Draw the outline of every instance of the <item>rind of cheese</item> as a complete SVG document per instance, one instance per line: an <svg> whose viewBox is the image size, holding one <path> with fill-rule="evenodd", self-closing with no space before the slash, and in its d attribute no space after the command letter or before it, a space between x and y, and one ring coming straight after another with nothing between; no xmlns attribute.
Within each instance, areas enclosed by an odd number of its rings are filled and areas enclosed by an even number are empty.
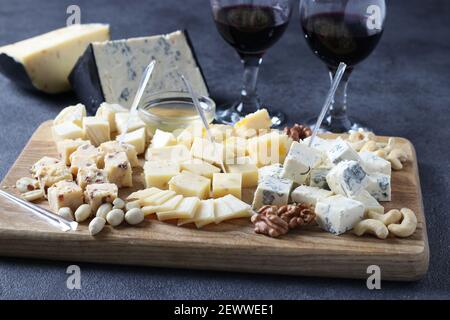
<svg viewBox="0 0 450 320"><path fill-rule="evenodd" d="M112 104L105 102L103 102L99 107L96 112L96 117L106 120L109 123L110 127L110 132L112 133L117 131L117 129L115 117L116 113L125 112L129 112L129 110L118 104Z"/></svg>
<svg viewBox="0 0 450 320"><path fill-rule="evenodd" d="M83 192L81 188L75 182L69 181L60 181L51 186L48 190L48 199L50 208L53 212L57 213L60 208L64 207L68 207L75 211L79 206L83 204Z"/></svg>
<svg viewBox="0 0 450 320"><path fill-rule="evenodd" d="M173 177L169 182L169 189L174 191L178 194L180 194L187 197L191 197L195 196L201 199L206 199L210 197L210 192L211 180L202 176L191 173L186 171L181 171L183 172Z"/></svg>
<svg viewBox="0 0 450 320"><path fill-rule="evenodd" d="M197 197L185 197L181 201L174 210L162 212L158 212L157 215L158 219L162 221L166 220L179 219L189 219L193 217L197 209L200 204L200 199Z"/></svg>

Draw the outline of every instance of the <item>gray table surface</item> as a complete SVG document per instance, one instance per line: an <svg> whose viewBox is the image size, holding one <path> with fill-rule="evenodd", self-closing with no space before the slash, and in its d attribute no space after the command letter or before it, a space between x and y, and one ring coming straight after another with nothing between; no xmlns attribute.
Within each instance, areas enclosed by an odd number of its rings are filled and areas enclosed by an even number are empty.
<svg viewBox="0 0 450 320"><path fill-rule="evenodd" d="M422 280L414 283L382 282L382 290L367 290L365 281L230 273L87 264L80 264L82 275L82 290L66 289L66 267L71 264L23 259L0 258L0 299L274 299L342 299L449 298L450 286L449 243L450 216L449 212L450 176L449 124L450 98L450 2L446 0L389 0L388 5L388 17L384 35L376 51L356 69L350 80L349 97L349 112L366 121L379 134L405 137L411 140L417 149L427 222L431 255L429 271ZM232 100L238 94L242 70L235 52L219 36L212 21L208 0L164 1L151 0L115 1L98 0L80 1L52 0L0 0L0 45L11 43L65 25L67 6L76 2L81 8L82 22L99 22L110 23L114 39L165 33L182 28L189 30L214 98L219 102ZM300 30L297 9L286 34L267 54L260 73L259 92L265 102L288 113L290 122L300 122L317 114L328 88L328 79L324 67L307 46ZM31 135L41 122L53 118L62 107L78 102L73 94L50 96L24 91L0 75L0 179L4 176Z"/></svg>

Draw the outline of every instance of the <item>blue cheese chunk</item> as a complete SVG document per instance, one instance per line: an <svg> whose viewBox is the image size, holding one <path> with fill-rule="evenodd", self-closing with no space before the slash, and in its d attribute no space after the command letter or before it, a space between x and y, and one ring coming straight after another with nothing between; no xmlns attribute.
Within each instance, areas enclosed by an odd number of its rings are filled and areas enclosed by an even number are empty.
<svg viewBox="0 0 450 320"><path fill-rule="evenodd" d="M267 178L274 177L281 178L281 174L283 170L283 168L281 164L277 163L278 164L274 164L262 167L258 169L258 179L259 183L263 181Z"/></svg>
<svg viewBox="0 0 450 320"><path fill-rule="evenodd" d="M324 189L329 189L329 187L326 178L331 169L331 167L325 166L319 166L319 167L311 169L310 174L309 182L309 186Z"/></svg>
<svg viewBox="0 0 450 320"><path fill-rule="evenodd" d="M333 195L333 192L326 190L314 187L306 186L299 186L292 192L291 197L294 202L298 203L302 203L314 206L316 205L317 201Z"/></svg>
<svg viewBox="0 0 450 320"><path fill-rule="evenodd" d="M311 146L311 147L320 151L326 153L333 147L334 143L337 140L333 139L329 140L327 139L323 139L319 137L316 136ZM301 141L301 143L305 145L309 145L311 138L312 137L308 137Z"/></svg>
<svg viewBox="0 0 450 320"><path fill-rule="evenodd" d="M359 153L362 163L361 161L362 166L366 172L370 174L374 173L378 173L385 174L390 176L391 174L391 163L388 161L382 158L371 152L367 151L364 151Z"/></svg>
<svg viewBox="0 0 450 320"><path fill-rule="evenodd" d="M252 206L256 211L264 205L275 205L279 206L286 205L288 202L291 189L292 189L293 184L292 180L274 177L267 177L259 183L255 193L254 200Z"/></svg>
<svg viewBox="0 0 450 320"><path fill-rule="evenodd" d="M333 196L324 198L318 201L315 208L316 217L316 221L321 228L336 235L340 235L354 228L354 225L363 219L364 215L364 206L361 202L347 198L341 195L335 195Z"/></svg>
<svg viewBox="0 0 450 320"><path fill-rule="evenodd" d="M321 163L324 156L322 152L303 144L294 141L291 145L289 152L284 162L282 174L281 177L289 179L299 184L304 184L308 177L311 169L317 167Z"/></svg>
<svg viewBox="0 0 450 320"><path fill-rule="evenodd" d="M341 139L336 139L333 144L331 148L329 149L327 153L328 157L332 163L336 164L342 161L348 160L348 161L352 160L360 162L362 160L361 159L358 153L352 148L350 144L345 141Z"/></svg>
<svg viewBox="0 0 450 320"><path fill-rule="evenodd" d="M341 162L331 169L326 178L328 184L330 188L334 193L349 197L355 196L362 192L367 185L367 174L363 169L358 162L354 161L345 161Z"/></svg>
<svg viewBox="0 0 450 320"><path fill-rule="evenodd" d="M373 197L379 201L391 201L391 178L389 175L381 174L370 174L367 179L367 184L365 188Z"/></svg>

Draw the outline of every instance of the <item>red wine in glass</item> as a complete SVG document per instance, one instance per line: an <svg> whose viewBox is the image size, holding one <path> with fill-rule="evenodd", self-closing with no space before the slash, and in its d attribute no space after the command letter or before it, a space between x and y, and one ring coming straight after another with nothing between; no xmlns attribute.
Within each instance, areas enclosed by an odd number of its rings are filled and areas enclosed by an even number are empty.
<svg viewBox="0 0 450 320"><path fill-rule="evenodd" d="M265 52L269 48L281 37L288 25L289 17L286 12L279 8L261 5L244 5L233 5L220 8L217 12L215 17L215 21L218 31L227 42L237 50L241 57L250 56L261 57Z"/></svg>
<svg viewBox="0 0 450 320"><path fill-rule="evenodd" d="M367 16L352 14L346 14L343 12L326 12L312 15L301 21L303 30L305 34L307 41L312 50L327 64L330 69L336 69L340 62L344 62L351 68L358 63L365 59L374 49L380 40L383 30L372 29L368 29Z"/></svg>

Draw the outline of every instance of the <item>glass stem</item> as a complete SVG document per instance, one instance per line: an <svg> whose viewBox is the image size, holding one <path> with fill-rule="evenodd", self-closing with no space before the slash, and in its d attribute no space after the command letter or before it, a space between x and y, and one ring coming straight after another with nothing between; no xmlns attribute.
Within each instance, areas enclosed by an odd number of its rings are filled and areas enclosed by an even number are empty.
<svg viewBox="0 0 450 320"><path fill-rule="evenodd" d="M347 112L347 92L348 80L351 72L351 71L346 71L339 85L335 94L334 99L329 111L329 115L328 120L331 131L336 133L341 132L345 132L349 130L351 126L351 123L348 117ZM334 76L334 72L330 71L329 75L331 82Z"/></svg>
<svg viewBox="0 0 450 320"><path fill-rule="evenodd" d="M252 113L260 109L260 101L256 90L259 67L263 59L259 57L244 57L242 61L244 67L243 82L243 86L241 92L241 103L237 106L237 110L240 114L245 115L249 113Z"/></svg>

